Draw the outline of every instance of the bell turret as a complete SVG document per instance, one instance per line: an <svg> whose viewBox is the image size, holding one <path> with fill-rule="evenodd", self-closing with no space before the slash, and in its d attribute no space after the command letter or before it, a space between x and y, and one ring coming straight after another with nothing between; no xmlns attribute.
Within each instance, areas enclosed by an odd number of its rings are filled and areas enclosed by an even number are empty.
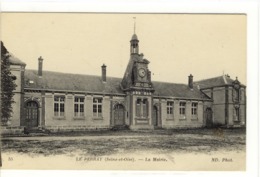
<svg viewBox="0 0 260 177"><path fill-rule="evenodd" d="M133 34L132 38L130 42L131 44L130 48L130 52L131 56L133 54L138 54L139 52L139 44L138 46L139 41L136 34Z"/></svg>

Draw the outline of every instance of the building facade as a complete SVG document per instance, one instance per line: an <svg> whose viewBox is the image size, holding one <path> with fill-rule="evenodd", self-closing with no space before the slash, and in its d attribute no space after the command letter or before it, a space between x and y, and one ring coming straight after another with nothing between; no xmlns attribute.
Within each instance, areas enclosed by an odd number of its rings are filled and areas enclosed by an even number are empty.
<svg viewBox="0 0 260 177"><path fill-rule="evenodd" d="M211 126L218 126L225 125L228 127L235 127L245 125L246 121L246 87L237 80L232 80L228 74L223 76L203 80L195 83L200 89L204 93L210 97L213 101L212 105L213 117L206 117L206 125Z"/></svg>
<svg viewBox="0 0 260 177"><path fill-rule="evenodd" d="M222 76L201 81L193 82L193 76L189 74L187 84L180 84L152 81L149 66L149 60L144 58L144 55L139 53L139 41L135 33L130 40L130 58L124 74L123 78L106 77L107 66L101 65L101 76L95 76L53 72L43 70L43 60L40 56L38 60L38 70L25 70L25 63L14 57L10 59L12 66L12 73L18 78L16 81L17 87L15 93L14 113L8 126L4 127L3 131L14 129L33 128L42 127L51 131L65 131L107 129L122 127L129 128L133 130L144 129L167 128L192 128L222 126L228 127L237 126L244 126L246 121L246 87L237 80L233 80L227 76Z"/></svg>

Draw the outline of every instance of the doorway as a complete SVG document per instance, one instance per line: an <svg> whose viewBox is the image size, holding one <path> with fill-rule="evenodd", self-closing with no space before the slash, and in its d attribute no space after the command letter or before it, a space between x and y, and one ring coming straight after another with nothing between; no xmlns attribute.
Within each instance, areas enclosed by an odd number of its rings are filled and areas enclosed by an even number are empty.
<svg viewBox="0 0 260 177"><path fill-rule="evenodd" d="M37 102L33 101L28 101L30 102L27 102L25 106L26 106L25 109L26 109L25 114L26 112L26 123L27 127L37 127L38 125L38 119L39 115L38 110L38 106Z"/></svg>
<svg viewBox="0 0 260 177"><path fill-rule="evenodd" d="M212 110L211 108L207 108L206 111L206 127L211 128L213 127L213 123Z"/></svg>
<svg viewBox="0 0 260 177"><path fill-rule="evenodd" d="M124 106L121 104L117 104L114 109L114 125L117 126L123 126L125 123L125 113Z"/></svg>
<svg viewBox="0 0 260 177"><path fill-rule="evenodd" d="M155 106L153 106L153 124L156 128L158 125L158 108Z"/></svg>

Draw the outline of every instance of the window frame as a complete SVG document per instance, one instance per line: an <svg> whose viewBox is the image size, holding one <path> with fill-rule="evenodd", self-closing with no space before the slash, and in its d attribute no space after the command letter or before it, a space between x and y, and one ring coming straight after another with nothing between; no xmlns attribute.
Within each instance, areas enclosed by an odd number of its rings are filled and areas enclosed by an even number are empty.
<svg viewBox="0 0 260 177"><path fill-rule="evenodd" d="M140 97L136 99L135 108L136 109L135 113L136 111L135 115L137 118L141 118L146 119L149 117L149 99L144 97L144 98L141 97L140 99Z"/></svg>
<svg viewBox="0 0 260 177"><path fill-rule="evenodd" d="M235 117L234 121L238 122L241 121L240 118L240 108L238 107L236 108L235 109L235 113L234 117Z"/></svg>
<svg viewBox="0 0 260 177"><path fill-rule="evenodd" d="M173 119L174 117L174 101L167 101L166 106L167 119Z"/></svg>
<svg viewBox="0 0 260 177"><path fill-rule="evenodd" d="M74 96L74 117L76 118L80 118L85 117L85 97L83 96ZM82 102L81 100L82 98ZM81 111L82 110L84 111Z"/></svg>
<svg viewBox="0 0 260 177"><path fill-rule="evenodd" d="M137 98L136 101L136 117L140 117L138 118L142 117L141 111L142 107L142 103L141 105L142 99L141 98Z"/></svg>
<svg viewBox="0 0 260 177"><path fill-rule="evenodd" d="M149 114L148 111L149 111L148 108L148 100L149 99L145 98L143 99L142 100L142 116L143 118L147 118Z"/></svg>
<svg viewBox="0 0 260 177"><path fill-rule="evenodd" d="M180 101L179 104L179 114L181 117L181 119L186 119L186 105L187 105L185 101ZM183 104L185 105L182 105Z"/></svg>
<svg viewBox="0 0 260 177"><path fill-rule="evenodd" d="M65 117L65 107L66 97L63 95L54 95L54 99L53 97L54 103L53 107L54 109L54 117ZM58 100L55 99L58 98ZM62 97L63 99L63 100L61 99ZM58 111L55 111L56 110ZM62 110L64 111L61 111Z"/></svg>
<svg viewBox="0 0 260 177"><path fill-rule="evenodd" d="M191 115L193 118L198 116L198 102L191 102ZM195 107L194 105L195 103Z"/></svg>
<svg viewBox="0 0 260 177"><path fill-rule="evenodd" d="M103 118L103 97L93 97L92 102L92 107L93 109L92 108L93 117L96 118ZM95 100L96 99L98 100L96 103ZM101 101L100 103L99 101L100 99Z"/></svg>

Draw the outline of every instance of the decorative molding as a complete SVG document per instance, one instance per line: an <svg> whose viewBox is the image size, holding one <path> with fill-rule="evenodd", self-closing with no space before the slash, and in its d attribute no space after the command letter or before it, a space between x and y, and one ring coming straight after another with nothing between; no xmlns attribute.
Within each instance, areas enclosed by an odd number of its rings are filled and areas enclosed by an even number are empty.
<svg viewBox="0 0 260 177"><path fill-rule="evenodd" d="M73 96L69 95L68 94L66 98L69 99L73 99Z"/></svg>
<svg viewBox="0 0 260 177"><path fill-rule="evenodd" d="M240 108L240 105L238 104L234 104L234 108Z"/></svg>
<svg viewBox="0 0 260 177"><path fill-rule="evenodd" d="M166 118L166 121L174 121L174 118Z"/></svg>
<svg viewBox="0 0 260 177"><path fill-rule="evenodd" d="M55 117L54 115L53 119L56 120L66 120L66 117L65 116L59 117Z"/></svg>
<svg viewBox="0 0 260 177"><path fill-rule="evenodd" d="M87 118L83 117L73 117L73 120L85 120Z"/></svg>
<svg viewBox="0 0 260 177"><path fill-rule="evenodd" d="M114 110L116 105L120 105L118 104L123 105L124 109L125 110L126 110L126 106L124 101L118 100L117 101L113 101L112 106L113 111Z"/></svg>
<svg viewBox="0 0 260 177"><path fill-rule="evenodd" d="M45 95L46 98L53 98L53 95Z"/></svg>
<svg viewBox="0 0 260 177"><path fill-rule="evenodd" d="M30 101L35 101L38 105L39 108L42 107L41 100L41 98L32 96L30 97L25 97L24 102L26 107L26 103Z"/></svg>

